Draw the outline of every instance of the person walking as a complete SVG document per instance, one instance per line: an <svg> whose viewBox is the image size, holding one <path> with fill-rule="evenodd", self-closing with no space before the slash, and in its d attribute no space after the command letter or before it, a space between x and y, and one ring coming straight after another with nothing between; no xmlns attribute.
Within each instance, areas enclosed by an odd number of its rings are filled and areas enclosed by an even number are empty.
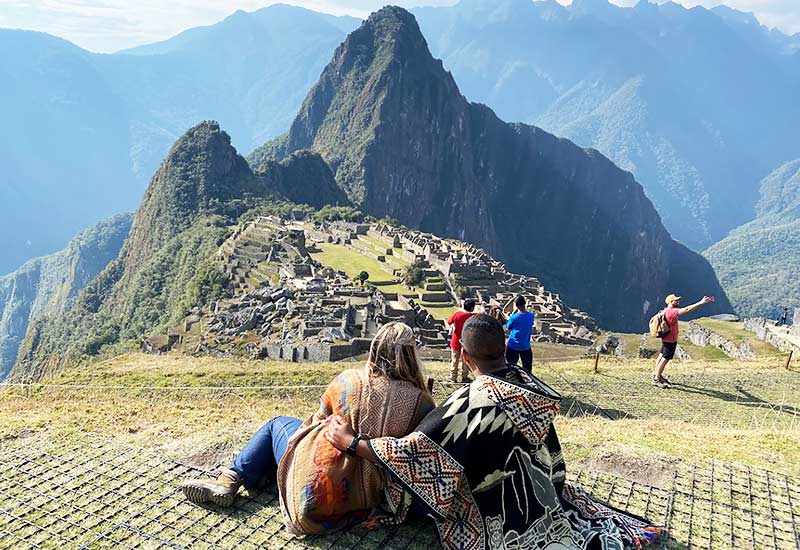
<svg viewBox="0 0 800 550"><path fill-rule="evenodd" d="M532 366L533 356L531 348L531 334L535 318L534 313L526 310L526 299L520 295L515 300L516 311L510 316L507 322L506 327L509 332L506 344L506 348L505 357L508 364L516 365L521 358L522 369L528 373L532 373Z"/></svg>
<svg viewBox="0 0 800 550"><path fill-rule="evenodd" d="M468 370L461 360L461 351L462 347L460 342L464 323L475 314L476 300L469 298L464 300L462 309L455 312L448 318L446 322L451 331L451 340L450 344L451 352L451 365L450 378L452 382L467 382Z"/></svg>
<svg viewBox="0 0 800 550"><path fill-rule="evenodd" d="M663 372L666 366L674 357L677 347L679 332L679 316L685 315L694 311L703 305L714 302L714 297L705 296L699 301L689 306L681 308L680 305L681 297L674 294L671 294L666 297L665 302L668 306L664 311L664 316L666 321L670 328L670 332L665 336L662 337L662 348L656 362L655 369L652 379L653 385L663 388L669 388L669 381L663 376Z"/></svg>

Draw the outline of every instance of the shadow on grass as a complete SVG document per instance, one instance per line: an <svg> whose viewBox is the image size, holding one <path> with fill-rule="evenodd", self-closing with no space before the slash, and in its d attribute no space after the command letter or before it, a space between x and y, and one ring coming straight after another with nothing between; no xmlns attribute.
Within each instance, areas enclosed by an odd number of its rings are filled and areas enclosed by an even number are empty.
<svg viewBox="0 0 800 550"><path fill-rule="evenodd" d="M578 398L570 396L563 396L561 403L561 415L569 417L579 417L596 416L605 418L610 420L629 419L636 419L637 416L628 411L614 408L608 408L592 402L584 401Z"/></svg>
<svg viewBox="0 0 800 550"><path fill-rule="evenodd" d="M737 384L735 388L738 393L731 393L720 390L695 386L677 382L671 382L671 389L690 394L700 395L750 408L768 408L780 411L787 414L800 417L800 408L794 406L782 404L777 404L763 399L751 393Z"/></svg>

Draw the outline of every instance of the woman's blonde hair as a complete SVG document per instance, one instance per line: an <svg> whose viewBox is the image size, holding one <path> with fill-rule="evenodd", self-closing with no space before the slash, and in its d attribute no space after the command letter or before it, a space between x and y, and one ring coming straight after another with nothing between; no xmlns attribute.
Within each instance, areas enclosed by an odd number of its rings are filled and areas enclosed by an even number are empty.
<svg viewBox="0 0 800 550"><path fill-rule="evenodd" d="M404 380L412 383L422 391L427 393L426 381L416 353L416 342L412 329L407 325L401 322L391 322L382 326L371 342L367 363L368 367L372 373L379 374L395 380Z"/></svg>

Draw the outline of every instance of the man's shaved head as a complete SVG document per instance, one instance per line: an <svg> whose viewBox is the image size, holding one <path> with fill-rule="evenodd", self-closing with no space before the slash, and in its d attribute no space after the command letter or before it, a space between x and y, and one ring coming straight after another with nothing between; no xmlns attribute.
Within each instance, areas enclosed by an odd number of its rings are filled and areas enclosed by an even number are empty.
<svg viewBox="0 0 800 550"><path fill-rule="evenodd" d="M505 335L502 324L496 319L486 314L478 314L469 318L463 325L461 341L464 351L477 363L504 361L505 347Z"/></svg>

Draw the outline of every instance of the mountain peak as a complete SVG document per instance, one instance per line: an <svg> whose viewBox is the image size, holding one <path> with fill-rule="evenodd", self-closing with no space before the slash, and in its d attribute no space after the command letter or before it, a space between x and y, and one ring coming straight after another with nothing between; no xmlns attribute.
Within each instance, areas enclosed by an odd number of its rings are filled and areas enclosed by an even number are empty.
<svg viewBox="0 0 800 550"><path fill-rule="evenodd" d="M412 14L392 6L376 12L344 41L308 96L287 135L263 149L279 159L302 148L317 152L328 164L350 200L365 213L378 217L389 216L410 227L477 244L521 273L536 274L611 327L635 330L645 322L653 294L665 292L667 288L683 288L689 294L699 285L720 296L716 307L728 307L724 294L703 260L671 240L652 205L633 177L596 152L586 150L535 127L502 122L487 106L467 102L452 77L429 51ZM698 279L678 285L669 263L678 256L682 269ZM538 237L521 248L517 236L535 231ZM580 254L565 248L563 243L574 243ZM573 224L572 219L592 220L584 224ZM598 273L594 279L586 280L586 272ZM596 288L602 288L603 299L597 298Z"/></svg>
<svg viewBox="0 0 800 550"><path fill-rule="evenodd" d="M364 39L370 37L375 50L375 57L379 58L383 55L419 54L423 52L429 56L428 46L415 18L409 11L397 6L387 6L370 15L368 19L344 41L343 47L352 46L359 48L365 45ZM405 46L398 49L398 45Z"/></svg>
<svg viewBox="0 0 800 550"><path fill-rule="evenodd" d="M440 61L433 58L414 16L403 8L388 6L374 13L344 40L306 98L288 133L275 142L269 143L254 151L249 158L251 165L258 166L271 157L280 159L297 150L308 149L320 152L352 202L360 206L364 203L365 195L363 167L349 157L347 142L366 143L382 131L388 111L404 111L415 108L408 102L415 95L440 98L450 104L459 103L463 111L466 104L452 78Z"/></svg>
<svg viewBox="0 0 800 550"><path fill-rule="evenodd" d="M263 194L263 185L253 175L247 163L231 144L231 137L222 130L216 121L203 121L185 132L172 147L148 186L136 215L127 247L129 263L136 264L161 245L187 227L202 214L223 213L229 202Z"/></svg>

